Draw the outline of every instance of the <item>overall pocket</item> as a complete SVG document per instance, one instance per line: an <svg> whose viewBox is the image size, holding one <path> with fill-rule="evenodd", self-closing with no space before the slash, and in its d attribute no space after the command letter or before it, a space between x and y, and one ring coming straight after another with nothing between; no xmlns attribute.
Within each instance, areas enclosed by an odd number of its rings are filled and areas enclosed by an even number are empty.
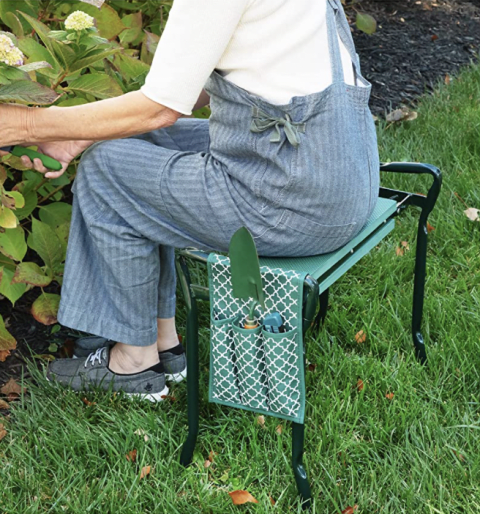
<svg viewBox="0 0 480 514"><path fill-rule="evenodd" d="M261 326L251 330L240 328L238 319L232 324L236 359L238 371L238 381L240 393L241 403L253 409L258 409L269 410L268 401L268 387L267 372L265 362L265 354L263 346L262 330Z"/></svg>
<svg viewBox="0 0 480 514"><path fill-rule="evenodd" d="M237 375L237 369L232 326L236 316L233 316L226 319L218 320L211 319L211 355L212 363L211 370L212 398L227 402L240 403L240 399Z"/></svg>
<svg viewBox="0 0 480 514"><path fill-rule="evenodd" d="M301 380L301 371L303 364L302 359L299 357L297 343L298 327L285 333L272 333L262 330L266 363L268 384L269 388L268 393L269 407L271 411L289 416L296 416L301 408L302 393Z"/></svg>

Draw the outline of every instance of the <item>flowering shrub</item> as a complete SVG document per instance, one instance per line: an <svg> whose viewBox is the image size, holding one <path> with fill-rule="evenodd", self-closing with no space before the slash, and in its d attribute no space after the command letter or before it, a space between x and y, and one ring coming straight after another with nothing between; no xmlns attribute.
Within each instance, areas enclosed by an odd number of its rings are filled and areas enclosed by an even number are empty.
<svg viewBox="0 0 480 514"><path fill-rule="evenodd" d="M26 105L65 106L79 105L114 97L140 88L149 70L156 47L167 20L173 0L65 0L53 2L49 0L0 0L0 103L18 103ZM65 174L56 179L48 180L34 170L26 169L18 158L9 154L0 158L0 294L13 304L27 291L37 287L40 294L31 309L36 319L46 324L54 324L59 301L58 286L62 280L71 211L69 187L75 175L77 162L72 162ZM8 332L0 315L0 360L4 359L15 342Z"/></svg>
<svg viewBox="0 0 480 514"><path fill-rule="evenodd" d="M94 24L94 18L90 16L82 11L76 11L69 15L65 21L65 28L68 30L82 31L80 30L86 29L93 28Z"/></svg>
<svg viewBox="0 0 480 514"><path fill-rule="evenodd" d="M8 65L13 66L20 66L24 64L24 56L22 52L18 49L10 38L4 34L0 34L0 61Z"/></svg>

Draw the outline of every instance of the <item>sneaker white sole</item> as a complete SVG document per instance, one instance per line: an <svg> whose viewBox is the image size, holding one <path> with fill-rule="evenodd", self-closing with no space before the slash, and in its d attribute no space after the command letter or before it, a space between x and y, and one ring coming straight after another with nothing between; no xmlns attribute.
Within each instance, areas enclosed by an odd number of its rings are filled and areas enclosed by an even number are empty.
<svg viewBox="0 0 480 514"><path fill-rule="evenodd" d="M125 396L129 398L135 398L141 400L147 400L153 403L163 401L165 396L167 396L169 392L169 388L166 386L161 392L155 393L147 393L149 394L142 393L124 393Z"/></svg>
<svg viewBox="0 0 480 514"><path fill-rule="evenodd" d="M187 376L187 367L185 367L184 370L180 371L181 372L171 374L165 373L165 377L166 381L175 383L179 383L184 380Z"/></svg>
<svg viewBox="0 0 480 514"><path fill-rule="evenodd" d="M163 401L165 396L167 396L169 392L169 388L166 386L161 392L157 393L147 393L149 394L141 393L128 393L122 392L128 399L134 398L142 400L147 400L153 403ZM83 393L86 391L73 391L76 393ZM47 377L45 377L48 382L53 382Z"/></svg>

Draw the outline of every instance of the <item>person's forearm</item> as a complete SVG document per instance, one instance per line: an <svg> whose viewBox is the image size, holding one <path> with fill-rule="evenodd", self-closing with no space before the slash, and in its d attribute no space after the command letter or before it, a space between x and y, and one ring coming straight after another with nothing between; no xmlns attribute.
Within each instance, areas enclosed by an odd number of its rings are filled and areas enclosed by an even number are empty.
<svg viewBox="0 0 480 514"><path fill-rule="evenodd" d="M86 140L98 140L117 139L139 134L174 124L179 117L178 113L151 100L138 90L118 97L78 106L66 107L34 108L22 108L22 106L9 106L16 111L14 116L6 116L6 122L2 124L2 144L22 144L28 141L42 142L55 141Z"/></svg>

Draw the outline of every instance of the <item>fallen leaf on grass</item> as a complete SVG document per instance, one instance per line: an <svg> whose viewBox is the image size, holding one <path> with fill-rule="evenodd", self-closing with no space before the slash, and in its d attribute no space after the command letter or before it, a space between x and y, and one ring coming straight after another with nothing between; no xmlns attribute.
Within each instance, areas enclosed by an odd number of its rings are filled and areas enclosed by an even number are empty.
<svg viewBox="0 0 480 514"><path fill-rule="evenodd" d="M85 405L90 406L96 405L96 402L91 402L86 398L82 398L82 401Z"/></svg>
<svg viewBox="0 0 480 514"><path fill-rule="evenodd" d="M4 409L8 409L10 408L9 404L5 401L1 399L0 400L0 410Z"/></svg>
<svg viewBox="0 0 480 514"><path fill-rule="evenodd" d="M228 493L230 496L234 505L241 505L247 503L259 503L248 491L242 490L237 490L232 492Z"/></svg>
<svg viewBox="0 0 480 514"><path fill-rule="evenodd" d="M161 398L165 400L165 399L171 401L172 403L176 401L176 397L172 395L162 395Z"/></svg>
<svg viewBox="0 0 480 514"><path fill-rule="evenodd" d="M3 424L0 424L0 441L7 435L7 431L5 429Z"/></svg>
<svg viewBox="0 0 480 514"><path fill-rule="evenodd" d="M0 362L5 362L6 359L10 354L11 353L10 350L0 350Z"/></svg>
<svg viewBox="0 0 480 514"><path fill-rule="evenodd" d="M148 436L143 429L138 429L133 433L136 435L142 436L143 435L145 443L146 442L148 442L149 438Z"/></svg>
<svg viewBox="0 0 480 514"><path fill-rule="evenodd" d="M392 400L394 397L394 393L387 393L386 396L387 399Z"/></svg>
<svg viewBox="0 0 480 514"><path fill-rule="evenodd" d="M259 415L257 418L257 423L262 427L266 426L265 425L265 417L263 415Z"/></svg>
<svg viewBox="0 0 480 514"><path fill-rule="evenodd" d="M6 396L9 401L19 398L23 391L24 394L27 390L24 386L23 388L12 378L0 389L0 393Z"/></svg>
<svg viewBox="0 0 480 514"><path fill-rule="evenodd" d="M276 502L275 501L272 497L273 496L269 496L270 502L272 506L274 506Z"/></svg>
<svg viewBox="0 0 480 514"><path fill-rule="evenodd" d="M480 209L473 208L469 208L464 211L464 212L467 217L472 221L475 221L480 222Z"/></svg>
<svg viewBox="0 0 480 514"><path fill-rule="evenodd" d="M275 430L278 435L281 435L283 430L283 427L280 423L276 428L276 430Z"/></svg>
<svg viewBox="0 0 480 514"><path fill-rule="evenodd" d="M208 461L212 463L214 462L214 457L219 454L218 453L213 451L212 449L209 453Z"/></svg>
<svg viewBox="0 0 480 514"><path fill-rule="evenodd" d="M366 335L363 330L361 330L355 335L355 339L358 344L364 343L366 340Z"/></svg>
<svg viewBox="0 0 480 514"><path fill-rule="evenodd" d="M445 83L447 86L450 85L451 81L449 74L446 74L445 79Z"/></svg>
<svg viewBox="0 0 480 514"><path fill-rule="evenodd" d="M418 116L417 112L409 110L409 109L404 107L404 108L394 110L386 116L386 121L390 123L400 122L405 121L411 121L415 120Z"/></svg>
<svg viewBox="0 0 480 514"><path fill-rule="evenodd" d="M128 461L133 463L136 461L137 455L137 450L135 449L131 451L129 451L126 455L127 462Z"/></svg>
<svg viewBox="0 0 480 514"><path fill-rule="evenodd" d="M207 459L208 460L205 460L204 464L204 468L209 468L211 466L212 462L213 461L211 461Z"/></svg>
<svg viewBox="0 0 480 514"><path fill-rule="evenodd" d="M429 233L435 230L435 229L428 221L427 223L427 232Z"/></svg>
<svg viewBox="0 0 480 514"><path fill-rule="evenodd" d="M408 242L404 241L402 241L398 247L396 249L396 255L399 256L403 256L405 252L410 250Z"/></svg>
<svg viewBox="0 0 480 514"><path fill-rule="evenodd" d="M465 460L465 457L461 454L457 452L454 450L452 450L452 451L458 459L462 462L466 461Z"/></svg>
<svg viewBox="0 0 480 514"><path fill-rule="evenodd" d="M358 509L358 505L354 505L353 507L349 506L341 512L343 513L341 514L354 514L354 512Z"/></svg>
<svg viewBox="0 0 480 514"><path fill-rule="evenodd" d="M317 364L312 363L308 364L308 368L307 366L308 371L312 371L311 372L315 371L315 370L317 366Z"/></svg>
<svg viewBox="0 0 480 514"><path fill-rule="evenodd" d="M140 479L142 479L149 475L151 471L151 466L144 466L141 471L140 475Z"/></svg>
<svg viewBox="0 0 480 514"><path fill-rule="evenodd" d="M364 382L360 379L358 379L357 384L357 389L359 392L363 390L364 388Z"/></svg>

